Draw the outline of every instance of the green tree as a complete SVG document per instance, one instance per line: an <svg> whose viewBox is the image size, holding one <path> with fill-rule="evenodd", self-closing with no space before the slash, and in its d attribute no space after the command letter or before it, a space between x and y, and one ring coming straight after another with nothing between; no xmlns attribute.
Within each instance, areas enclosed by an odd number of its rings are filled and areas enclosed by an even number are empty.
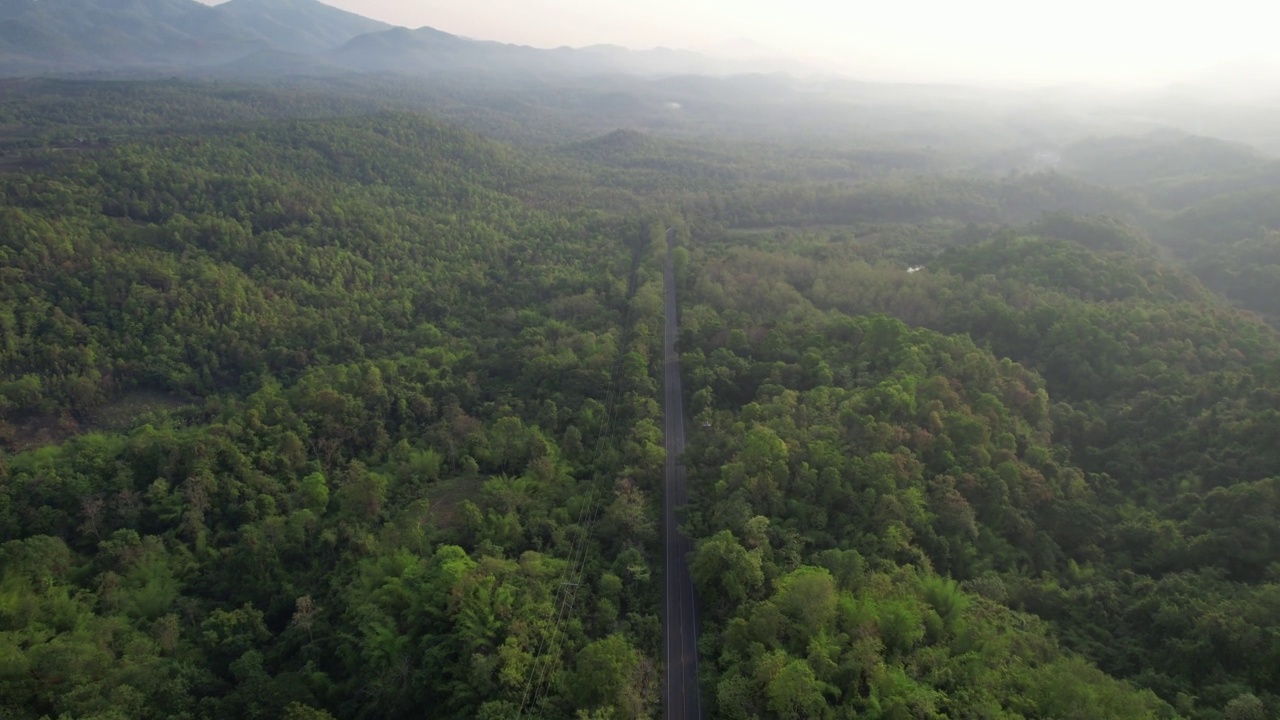
<svg viewBox="0 0 1280 720"><path fill-rule="evenodd" d="M714 604L729 605L743 602L760 588L764 580L760 556L744 548L730 531L724 530L711 537L699 542L690 559L690 572L703 597Z"/></svg>

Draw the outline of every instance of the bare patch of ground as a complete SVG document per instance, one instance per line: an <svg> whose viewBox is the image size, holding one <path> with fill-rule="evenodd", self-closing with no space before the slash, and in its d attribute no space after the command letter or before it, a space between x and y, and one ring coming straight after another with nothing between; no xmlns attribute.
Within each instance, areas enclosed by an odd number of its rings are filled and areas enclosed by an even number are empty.
<svg viewBox="0 0 1280 720"><path fill-rule="evenodd" d="M153 390L139 390L119 395L91 412L79 421L69 413L58 415L39 415L8 423L0 418L0 446L12 452L20 452L63 442L78 435L89 432L120 432L132 426L136 420L145 415L170 413L193 406L190 402L173 395Z"/></svg>

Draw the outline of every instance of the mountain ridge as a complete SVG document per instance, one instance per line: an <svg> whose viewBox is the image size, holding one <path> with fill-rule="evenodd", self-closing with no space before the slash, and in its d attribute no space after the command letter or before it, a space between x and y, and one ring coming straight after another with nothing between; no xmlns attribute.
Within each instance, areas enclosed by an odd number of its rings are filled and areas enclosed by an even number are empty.
<svg viewBox="0 0 1280 720"><path fill-rule="evenodd" d="M233 62L260 52L273 50L319 56L358 35L389 29L390 25L326 5L316 0L233 0L213 7L189 0L6 0L0 7L0 75L142 69L158 67L179 68L209 67Z"/></svg>
<svg viewBox="0 0 1280 720"><path fill-rule="evenodd" d="M392 25L321 3L317 0L229 0L212 8L240 20L270 41L279 49L296 53L313 52L318 49L334 47L352 39L352 33L363 34L393 29Z"/></svg>
<svg viewBox="0 0 1280 720"><path fill-rule="evenodd" d="M723 75L758 70L743 61L722 60L690 51L662 47L643 50L600 44L581 48L561 47L548 49L458 36L427 26L413 29L395 26L313 0L232 0L211 6L188 0L2 0L0 10L0 76L95 72L195 71L199 74L242 69L251 75L286 74L299 68L421 75L481 73L516 77L625 75L666 76L690 74ZM291 60L278 69L270 60L282 54Z"/></svg>

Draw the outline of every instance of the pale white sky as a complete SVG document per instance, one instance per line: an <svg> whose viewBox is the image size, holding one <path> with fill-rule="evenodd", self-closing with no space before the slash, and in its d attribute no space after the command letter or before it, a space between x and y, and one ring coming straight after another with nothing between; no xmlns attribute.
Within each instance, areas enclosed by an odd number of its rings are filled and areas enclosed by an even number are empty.
<svg viewBox="0 0 1280 720"><path fill-rule="evenodd" d="M1162 83L1180 79L1214 65L1250 58L1280 58L1277 30L1280 13L1269 0L1078 0L1050 3L1039 0L570 0L327 0L329 4L395 24L416 27L425 25L470 37L542 46L612 43L641 49L658 45L705 50L732 39L747 38L795 56L824 61L846 72L867 77L924 80L980 80L1044 83L1104 80L1107 84Z"/></svg>

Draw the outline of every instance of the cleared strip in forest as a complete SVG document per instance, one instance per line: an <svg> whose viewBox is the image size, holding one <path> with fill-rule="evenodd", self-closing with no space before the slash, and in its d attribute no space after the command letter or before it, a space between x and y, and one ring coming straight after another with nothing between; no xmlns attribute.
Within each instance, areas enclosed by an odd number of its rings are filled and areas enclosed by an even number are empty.
<svg viewBox="0 0 1280 720"><path fill-rule="evenodd" d="M544 637L533 657L517 717L523 717L525 711L534 709L554 678L561 659L559 636L564 624L574 616L577 595L588 556L591 529L603 505L602 479L597 474L586 503L580 511L577 524L580 532L570 547L569 564L560 586L553 629L550 637ZM622 360L631 344L634 333L634 320L632 316L632 303L639 286L639 272L643 259L644 244L637 242L633 249L621 326L622 334L614 363L611 370L605 404L604 421L593 456L598 462L606 448L613 444L617 431L618 389L621 382Z"/></svg>

